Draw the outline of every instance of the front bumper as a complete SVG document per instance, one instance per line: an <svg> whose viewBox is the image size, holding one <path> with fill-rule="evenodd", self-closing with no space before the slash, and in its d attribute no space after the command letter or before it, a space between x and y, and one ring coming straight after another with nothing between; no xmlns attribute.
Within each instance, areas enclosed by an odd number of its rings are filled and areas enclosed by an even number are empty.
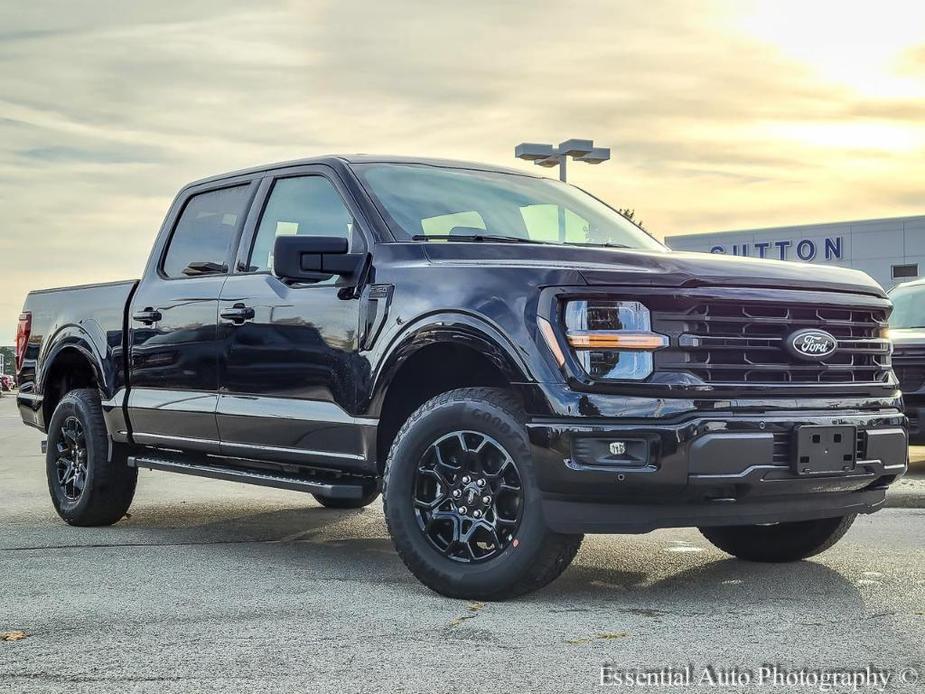
<svg viewBox="0 0 925 694"><path fill-rule="evenodd" d="M883 504L887 487L906 471L908 455L906 417L897 410L853 413L796 410L765 416L721 411L669 421L654 420L535 418L528 425L547 524L557 532L634 533L665 527L737 525L803 520L875 511ZM853 427L857 434L854 459L837 472L801 474L796 463L796 428L807 425ZM607 455L609 443L625 444L615 455Z"/></svg>

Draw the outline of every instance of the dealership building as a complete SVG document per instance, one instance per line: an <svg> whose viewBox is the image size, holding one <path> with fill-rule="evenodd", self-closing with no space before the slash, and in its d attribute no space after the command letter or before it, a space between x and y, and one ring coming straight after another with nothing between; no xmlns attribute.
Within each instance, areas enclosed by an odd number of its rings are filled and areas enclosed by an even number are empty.
<svg viewBox="0 0 925 694"><path fill-rule="evenodd" d="M917 216L743 230L675 236L665 238L668 246L676 250L693 251L849 267L866 272L888 290L897 284L925 276L925 215Z"/></svg>

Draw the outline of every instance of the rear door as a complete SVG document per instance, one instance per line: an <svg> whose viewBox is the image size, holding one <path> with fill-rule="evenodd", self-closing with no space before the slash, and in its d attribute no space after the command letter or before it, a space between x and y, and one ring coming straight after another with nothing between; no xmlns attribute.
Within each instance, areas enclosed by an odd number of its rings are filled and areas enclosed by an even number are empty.
<svg viewBox="0 0 925 694"><path fill-rule="evenodd" d="M134 441L138 443L217 452L219 439L215 415L218 396L218 300L257 185L254 180L240 179L231 183L214 184L189 191L178 200L172 217L167 220L169 234L162 234L142 281L129 307L130 383L128 406Z"/></svg>
<svg viewBox="0 0 925 694"><path fill-rule="evenodd" d="M359 302L339 278L304 284L285 282L272 275L274 241L278 235L311 235L347 238L351 253L361 252L369 246L347 192L329 169L319 165L277 173L263 184L261 211L243 237L236 267L223 287L219 305L219 335L224 346L221 351L218 425L224 454L345 468L362 468L368 463L368 445L375 423L354 416L358 389L369 377L369 364L358 352Z"/></svg>

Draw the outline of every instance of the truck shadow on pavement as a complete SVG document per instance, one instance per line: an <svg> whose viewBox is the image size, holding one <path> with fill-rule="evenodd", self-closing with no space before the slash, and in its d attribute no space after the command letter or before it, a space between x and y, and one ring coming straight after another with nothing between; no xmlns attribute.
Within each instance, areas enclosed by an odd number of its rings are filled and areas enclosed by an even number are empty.
<svg viewBox="0 0 925 694"><path fill-rule="evenodd" d="M587 543L575 564L549 587L517 600L536 605L548 604L555 611L581 611L582 604L622 603L653 619L679 610L691 615L692 605L701 604L706 613L713 613L717 604L791 604L818 618L848 610L864 611L864 602L856 585L836 570L814 560L785 564L758 564L730 558L716 559L717 552L703 543L658 540L645 536L615 536L606 538L596 537ZM381 584L405 584L410 591L433 595L409 574L392 548L378 504L362 511L340 511L311 506L237 515L230 506L217 513L221 519L194 506L146 508L122 527L131 535L142 534L146 544L216 544L210 551L254 555L251 559L304 570L323 578ZM876 585L875 577L865 581Z"/></svg>
<svg viewBox="0 0 925 694"><path fill-rule="evenodd" d="M760 604L789 603L802 606L812 604L811 611L831 614L855 608L863 611L864 602L857 588L841 573L813 560L784 564L759 564L731 558L715 560L702 557L707 562L664 575L672 564L667 558L652 557L649 566L652 572L628 571L612 565L574 565L555 583L538 595L538 599L558 604L572 596L583 596L594 601L649 602L668 612L671 605L690 615L692 603L717 604Z"/></svg>

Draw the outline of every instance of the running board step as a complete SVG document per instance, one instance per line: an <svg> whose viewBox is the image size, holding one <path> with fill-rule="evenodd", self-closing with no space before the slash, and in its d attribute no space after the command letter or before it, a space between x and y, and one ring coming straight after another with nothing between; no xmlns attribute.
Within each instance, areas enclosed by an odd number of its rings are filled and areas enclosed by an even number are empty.
<svg viewBox="0 0 925 694"><path fill-rule="evenodd" d="M144 468L256 485L311 493L339 499L360 499L364 493L364 487L360 484L334 483L271 472L220 466L197 462L183 461L171 458L138 455L129 457L127 463L129 467Z"/></svg>

